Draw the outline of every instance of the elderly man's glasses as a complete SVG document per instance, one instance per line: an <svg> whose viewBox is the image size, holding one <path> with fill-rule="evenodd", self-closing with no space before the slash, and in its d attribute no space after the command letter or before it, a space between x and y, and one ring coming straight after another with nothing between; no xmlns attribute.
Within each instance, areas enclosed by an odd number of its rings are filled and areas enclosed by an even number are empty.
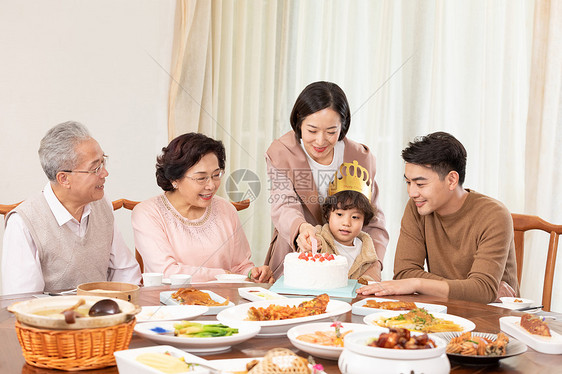
<svg viewBox="0 0 562 374"><path fill-rule="evenodd" d="M211 178L214 181L219 181L225 173L222 169L210 175L198 177L193 177L186 175L185 176L185 177L193 180L199 184L202 185L206 185Z"/></svg>
<svg viewBox="0 0 562 374"><path fill-rule="evenodd" d="M83 173L94 174L98 177L101 173L103 171L101 170L106 168L108 156L104 155L102 160L99 166L92 170L61 170L62 172L73 173Z"/></svg>

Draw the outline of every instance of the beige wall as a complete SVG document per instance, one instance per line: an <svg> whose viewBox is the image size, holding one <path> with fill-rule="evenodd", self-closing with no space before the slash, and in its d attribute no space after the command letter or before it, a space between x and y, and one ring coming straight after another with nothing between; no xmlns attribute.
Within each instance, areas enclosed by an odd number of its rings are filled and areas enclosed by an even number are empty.
<svg viewBox="0 0 562 374"><path fill-rule="evenodd" d="M55 2L33 1L18 2L0 0L0 46L1 50L0 91L0 204L17 202L41 190L46 181L37 157L39 142L47 130L54 125L68 120L76 120L85 124L110 157L108 168L110 174L106 184L106 194L113 200L123 197L140 201L158 193L154 175L155 156L167 142L167 101L175 3L171 0L80 1L60 0ZM117 213L118 223L130 248L134 248L128 210ZM3 224L0 230L0 239L3 234Z"/></svg>

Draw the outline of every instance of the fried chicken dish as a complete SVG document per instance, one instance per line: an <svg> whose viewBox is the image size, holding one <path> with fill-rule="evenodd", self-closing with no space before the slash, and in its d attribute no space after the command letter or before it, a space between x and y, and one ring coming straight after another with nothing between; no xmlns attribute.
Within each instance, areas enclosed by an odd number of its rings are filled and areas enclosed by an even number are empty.
<svg viewBox="0 0 562 374"><path fill-rule="evenodd" d="M284 306L272 304L266 308L260 307L259 308L251 307L248 311L248 319L252 321L258 321L279 320L296 318L310 316L325 313L329 301L329 297L327 294L323 294L314 298L314 299L303 302L297 306Z"/></svg>
<svg viewBox="0 0 562 374"><path fill-rule="evenodd" d="M224 306L229 304L229 300L228 298L222 303L216 302L206 293L193 288L180 288L179 290L172 294L172 298L178 301L183 305L192 305L215 306Z"/></svg>
<svg viewBox="0 0 562 374"><path fill-rule="evenodd" d="M387 301L379 302L375 300L367 300L364 306L365 307L381 309L388 310L410 310L418 308L414 302L394 301Z"/></svg>

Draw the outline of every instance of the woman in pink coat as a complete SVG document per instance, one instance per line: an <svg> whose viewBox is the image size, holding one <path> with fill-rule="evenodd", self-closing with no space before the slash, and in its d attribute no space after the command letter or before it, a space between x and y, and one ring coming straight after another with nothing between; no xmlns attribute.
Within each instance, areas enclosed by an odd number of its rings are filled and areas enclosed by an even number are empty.
<svg viewBox="0 0 562 374"><path fill-rule="evenodd" d="M372 188L371 201L377 213L363 229L372 237L381 270L388 239L388 234L385 228L384 216L378 202L378 187L374 179L376 170L376 159L367 146L348 139L346 135L350 125L351 115L347 99L342 89L334 83L321 81L310 84L301 92L294 105L290 118L292 130L273 142L266 153L266 160L269 176L271 180L270 189L271 217L275 228L265 262L272 270L276 279L283 274L283 261L286 254L300 248L304 250L311 250L310 237L315 235L315 226L323 224L321 206L327 195L328 185L343 162L351 163L355 160L369 171L370 184Z"/></svg>

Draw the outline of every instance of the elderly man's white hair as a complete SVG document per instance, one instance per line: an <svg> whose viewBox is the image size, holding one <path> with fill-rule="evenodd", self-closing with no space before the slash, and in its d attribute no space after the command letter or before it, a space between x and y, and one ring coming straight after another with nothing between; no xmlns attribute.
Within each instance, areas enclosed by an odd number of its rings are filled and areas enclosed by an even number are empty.
<svg viewBox="0 0 562 374"><path fill-rule="evenodd" d="M56 176L59 171L64 170L72 170L78 165L78 156L76 150L77 145L84 141L92 138L89 132L85 126L78 122L72 121L68 121L57 125L48 131L41 141L38 153L42 167L49 180L53 182L56 181Z"/></svg>

